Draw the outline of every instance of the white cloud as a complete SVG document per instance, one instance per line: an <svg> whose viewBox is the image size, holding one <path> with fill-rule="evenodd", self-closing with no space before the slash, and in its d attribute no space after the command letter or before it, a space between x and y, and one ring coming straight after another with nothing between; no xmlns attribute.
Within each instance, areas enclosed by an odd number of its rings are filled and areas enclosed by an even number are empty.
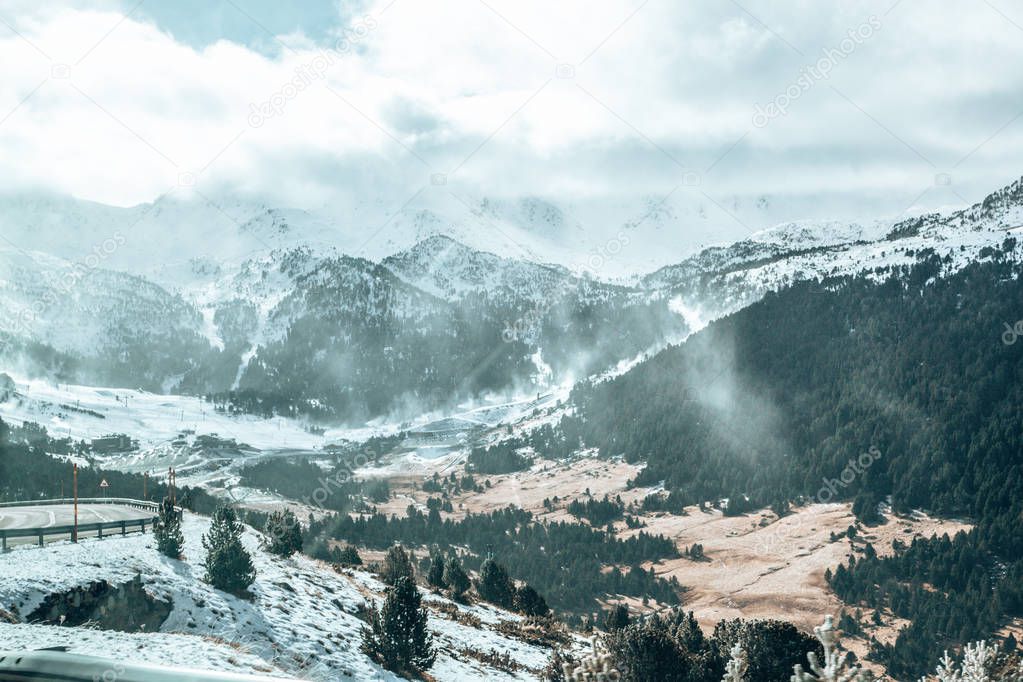
<svg viewBox="0 0 1023 682"><path fill-rule="evenodd" d="M673 197L678 202L771 195L774 208L767 220L831 214L901 212L941 171L953 174L952 188L935 188L924 200L940 205L973 199L1022 173L1023 119L1010 123L1023 107L1023 30L985 4L900 2L860 0L830 7L806 0L685 3L500 0L390 1L374 3L335 34L351 38L343 55L294 34L281 39L291 47L271 56L225 40L196 50L140 17L123 18L112 2L68 2L49 5L4 0L0 14L20 35L0 24L0 119L0 178L6 191L42 188L123 206L151 200L175 185L183 172L197 173L203 193L253 193L281 205L350 207L358 201L399 205L439 171L472 196L538 195L578 202L626 202L664 195L690 170L703 175L698 192ZM881 28L762 129L751 124L756 105L770 102L798 79L800 72L874 14ZM269 101L275 110L252 128L252 108ZM70 65L69 78L60 78L60 64Z"/></svg>

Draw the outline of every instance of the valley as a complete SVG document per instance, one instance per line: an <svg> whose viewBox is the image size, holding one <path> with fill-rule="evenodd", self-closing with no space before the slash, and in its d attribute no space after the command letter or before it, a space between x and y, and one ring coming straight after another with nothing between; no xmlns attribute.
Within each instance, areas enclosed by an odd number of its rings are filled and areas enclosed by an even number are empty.
<svg viewBox="0 0 1023 682"><path fill-rule="evenodd" d="M342 550L355 549L377 571L396 542L406 546L424 574L437 553L458 557L475 576L493 556L522 584L536 589L571 628L587 633L620 604L637 620L684 608L707 633L728 619L784 621L809 632L827 612L843 619L846 647L875 672L905 665L886 653L917 627L931 627L899 604L852 593L856 564L885 571L907 551L939 551L940 537L973 544L998 521L957 500L926 498L909 477L892 478L892 468L913 469L906 457L880 454L917 449L923 433L943 443L927 422L969 389L935 377L926 395L908 394L885 411L876 397L810 398L830 386L874 385L869 395L891 388L862 361L854 362L855 381L809 382L793 368L816 366L819 377L835 371L827 352L869 353L912 334L890 317L914 286L926 294L910 315L956 325L957 310L943 303L949 281L973 308L988 290L1011 286L1021 260L1008 224L1016 221L1018 182L974 210L893 225L783 225L623 284L580 278L563 267L519 261L474 250L446 236L434 236L377 264L305 245L207 269L210 281L178 279L176 293L165 293L201 354L180 347L181 331L166 329L160 365L185 371L157 377L147 360L125 362L154 332L136 310L103 303L113 326L140 330L118 338L100 331L107 346L70 344L51 332L60 310L45 307L31 333L9 334L0 416L20 446L41 447L60 461L125 474L118 493L142 496L141 474L155 495L172 467L195 516L186 523L186 542L194 548L211 507L226 501L256 528L284 509L301 519L306 576L316 586L337 569ZM501 669L536 677L548 656L500 638ZM266 653L280 644L266 640L240 669L294 671L306 664ZM867 415L828 434L816 413L836 400ZM364 599L379 599L384 588L358 571L340 573ZM846 482L841 461L877 444L865 469ZM89 293L102 298L136 282L106 274ZM150 595L193 589L168 584L138 564ZM70 267L36 258L27 270L7 270L12 285L39 279L30 267ZM937 368L932 348L920 344L885 357L919 358ZM362 666L366 659L333 659L325 648L311 654L319 666ZM468 658L447 653L438 674L456 677ZM868 322L841 312L858 300L874 301ZM815 310L806 329L791 324L796 310ZM842 475L840 487L825 499L816 488ZM983 369L1000 360L988 350L976 360ZM275 574L275 559L260 560L258 573ZM461 640L437 631L448 653ZM117 540L138 553L144 538ZM15 553L17 561L35 561L25 548ZM257 554L257 530L246 543Z"/></svg>
<svg viewBox="0 0 1023 682"><path fill-rule="evenodd" d="M730 2L270 0L0 0L0 681L46 682L1023 682L1023 40L1023 10L1009 2L734 0Z"/></svg>

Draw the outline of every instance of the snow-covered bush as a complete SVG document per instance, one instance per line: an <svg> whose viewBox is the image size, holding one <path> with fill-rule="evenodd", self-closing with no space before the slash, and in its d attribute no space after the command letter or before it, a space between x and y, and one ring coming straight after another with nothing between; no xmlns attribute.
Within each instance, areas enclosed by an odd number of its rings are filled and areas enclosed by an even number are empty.
<svg viewBox="0 0 1023 682"><path fill-rule="evenodd" d="M823 660L818 660L817 654L811 652L808 656L810 662L811 672L804 671L801 665L796 665L790 682L866 682L873 679L873 675L868 671L858 667L851 667L847 665L848 652L840 652L837 647L837 636L834 629L832 616L828 615L825 619L824 624L815 628L814 631L824 650Z"/></svg>
<svg viewBox="0 0 1023 682"><path fill-rule="evenodd" d="M730 651L730 659L726 665L725 674L721 682L744 682L744 677L748 667L746 654L737 641Z"/></svg>
<svg viewBox="0 0 1023 682"><path fill-rule="evenodd" d="M954 661L946 651L934 675L922 678L919 682L1023 682L1023 657L1011 664L1012 670L1003 670L1007 664L1003 657L999 661L999 648L987 642L980 641L964 647L961 664ZM831 616L827 616L822 626L817 627L814 631L824 650L823 660L819 660L816 653L809 653L811 672L806 672L797 664L790 682L866 682L874 679L871 672L848 664L848 653L838 651L838 639ZM746 653L737 642L730 651L730 657L722 682L743 682L747 668ZM999 667L1003 668L1002 672L994 671Z"/></svg>
<svg viewBox="0 0 1023 682"><path fill-rule="evenodd" d="M598 640L595 636L592 640L592 653L583 659L578 665L574 666L568 663L564 663L564 679L570 682L616 682L621 679L621 673L613 667L612 657L599 646Z"/></svg>
<svg viewBox="0 0 1023 682"><path fill-rule="evenodd" d="M952 660L946 651L933 677L920 678L922 682L1023 682L1023 660L1019 661L1014 671L1003 674L994 673L992 669L996 664L998 649L994 646L982 640L973 644L969 644L964 648L961 666Z"/></svg>

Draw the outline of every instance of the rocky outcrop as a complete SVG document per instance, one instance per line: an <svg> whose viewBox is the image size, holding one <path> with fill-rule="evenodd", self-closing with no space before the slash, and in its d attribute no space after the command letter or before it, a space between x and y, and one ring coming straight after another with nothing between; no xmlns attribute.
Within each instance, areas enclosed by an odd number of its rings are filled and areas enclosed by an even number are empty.
<svg viewBox="0 0 1023 682"><path fill-rule="evenodd" d="M145 589L139 575L131 581L120 585L112 585L103 580L60 593L54 593L48 596L39 607L27 617L26 621L69 626L89 625L103 629L131 632L144 631L150 632L158 631L172 610L172 602L154 598Z"/></svg>

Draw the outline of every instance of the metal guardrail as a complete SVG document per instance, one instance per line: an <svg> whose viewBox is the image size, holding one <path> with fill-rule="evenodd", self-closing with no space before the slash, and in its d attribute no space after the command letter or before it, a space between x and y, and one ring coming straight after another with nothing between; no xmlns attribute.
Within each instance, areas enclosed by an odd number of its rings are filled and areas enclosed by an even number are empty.
<svg viewBox="0 0 1023 682"><path fill-rule="evenodd" d="M77 499L78 504L117 504L142 509L151 509L155 511L159 510L159 504L154 502L134 499L130 498L80 498ZM0 502L0 507L38 506L42 506L66 504L74 504L75 498L56 498L54 499L45 499L21 501Z"/></svg>
<svg viewBox="0 0 1023 682"><path fill-rule="evenodd" d="M120 531L120 535L126 535L129 530L137 528L144 534L147 525L152 526L158 515L160 507L157 503L127 498L78 498L78 505L101 504L115 504L153 512L151 516L140 519L87 523L78 523L77 534L96 532L99 539L104 538L104 531ZM75 530L75 525L67 525L36 528L0 529L0 551L8 551L8 539L31 538L38 538L38 545L43 547L46 536L71 536ZM29 507L74 504L74 498L9 502L0 502L0 507ZM180 516L183 510L179 507L174 507Z"/></svg>

